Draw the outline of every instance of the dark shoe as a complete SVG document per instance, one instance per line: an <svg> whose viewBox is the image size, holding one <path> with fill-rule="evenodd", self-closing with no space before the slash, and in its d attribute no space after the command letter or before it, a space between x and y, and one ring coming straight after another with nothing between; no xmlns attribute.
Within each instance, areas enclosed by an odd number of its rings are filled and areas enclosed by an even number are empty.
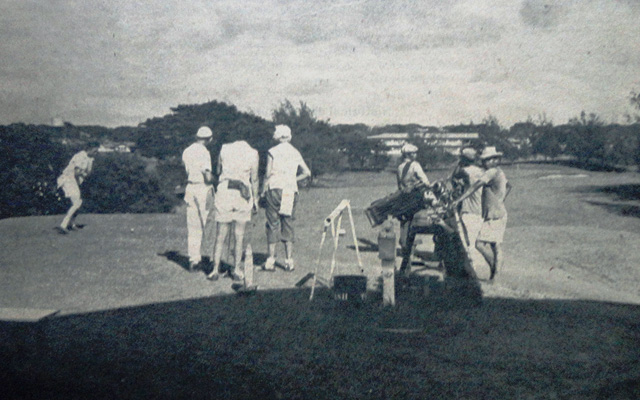
<svg viewBox="0 0 640 400"><path fill-rule="evenodd" d="M200 262L190 262L189 265L189 269L188 267L189 272L197 272L200 270L201 270Z"/></svg>
<svg viewBox="0 0 640 400"><path fill-rule="evenodd" d="M80 230L84 228L86 226L83 224L74 224L68 229L73 230Z"/></svg>
<svg viewBox="0 0 640 400"><path fill-rule="evenodd" d="M243 278L240 276L234 273L230 273L229 276L233 281L238 282L243 281Z"/></svg>
<svg viewBox="0 0 640 400"><path fill-rule="evenodd" d="M59 234L63 234L65 235L69 233L69 230L59 226L54 228Z"/></svg>
<svg viewBox="0 0 640 400"><path fill-rule="evenodd" d="M219 279L219 275L218 273L214 271L207 275L207 280L213 281L217 281Z"/></svg>

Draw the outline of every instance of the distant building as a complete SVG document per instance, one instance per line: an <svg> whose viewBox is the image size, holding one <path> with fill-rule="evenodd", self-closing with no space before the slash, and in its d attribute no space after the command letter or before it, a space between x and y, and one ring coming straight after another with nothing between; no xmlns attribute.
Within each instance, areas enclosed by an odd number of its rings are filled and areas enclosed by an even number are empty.
<svg viewBox="0 0 640 400"><path fill-rule="evenodd" d="M454 155L458 155L461 148L471 145L480 138L478 133L463 133L441 132L420 132L412 134L404 133L384 133L367 137L367 139L381 142L386 149L386 154L393 157L401 155L401 147L412 139L422 141L427 144L445 151Z"/></svg>
<svg viewBox="0 0 640 400"><path fill-rule="evenodd" d="M98 152L105 153L109 152L130 153L135 143L131 142L123 142L119 143L113 142L103 142L98 149Z"/></svg>

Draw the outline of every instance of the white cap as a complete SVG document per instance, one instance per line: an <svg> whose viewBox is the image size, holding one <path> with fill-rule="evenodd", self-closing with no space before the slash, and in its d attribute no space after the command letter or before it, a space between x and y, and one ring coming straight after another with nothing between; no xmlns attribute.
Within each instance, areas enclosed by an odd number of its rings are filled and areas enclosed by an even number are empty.
<svg viewBox="0 0 640 400"><path fill-rule="evenodd" d="M407 143L402 146L401 151L404 154L412 153L416 153L418 150L417 146L413 145L414 144Z"/></svg>
<svg viewBox="0 0 640 400"><path fill-rule="evenodd" d="M275 127L275 131L272 137L276 140L289 139L291 139L292 135L291 130L287 125L278 125Z"/></svg>
<svg viewBox="0 0 640 400"><path fill-rule="evenodd" d="M203 126L199 128L195 137L205 139L210 138L213 136L212 132L210 128L206 126Z"/></svg>
<svg viewBox="0 0 640 400"><path fill-rule="evenodd" d="M460 153L461 157L463 157L469 160L475 160L477 153L475 149L471 148L463 148Z"/></svg>
<svg viewBox="0 0 640 400"><path fill-rule="evenodd" d="M496 151L496 147L492 146L490 146L484 148L480 156L481 159L484 160L492 158L500 157L504 154L502 152L498 152Z"/></svg>

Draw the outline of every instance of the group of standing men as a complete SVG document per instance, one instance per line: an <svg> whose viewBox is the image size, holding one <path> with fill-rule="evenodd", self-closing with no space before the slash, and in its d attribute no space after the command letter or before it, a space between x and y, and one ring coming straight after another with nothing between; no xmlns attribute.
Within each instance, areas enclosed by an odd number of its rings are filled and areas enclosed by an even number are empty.
<svg viewBox="0 0 640 400"><path fill-rule="evenodd" d="M502 268L503 260L502 244L507 222L507 212L504 202L510 190L511 186L502 170L499 166L502 155L494 146L488 146L478 153L474 148L465 148L461 150L460 161L450 178L454 183L462 186L462 194L451 204L460 215L463 238L466 242L466 246L471 252L475 249L484 257L490 268L490 279L493 280L498 270ZM403 160L397 170L397 180L399 190L409 190L417 185L423 185L430 188L429 179L416 159L418 148L410 143L402 147ZM401 221L400 245L405 252L411 250L405 248L411 220Z"/></svg>
<svg viewBox="0 0 640 400"><path fill-rule="evenodd" d="M241 261L244 251L250 244L245 243L245 229L261 203L266 207L266 224L269 255L263 268L267 271L275 271L277 242L283 242L286 254L284 269L291 272L294 268L293 255L294 232L292 224L298 195L298 182L309 177L311 173L298 150L290 144L292 136L290 127L277 124L272 138L279 143L269 150L266 170L261 193L258 176L259 153L240 137L232 133L226 133L218 158L216 172L218 183L214 191L214 176L210 154L206 146L212 140L213 134L210 128L205 126L199 128L196 134L196 141L184 150L182 158L187 174L187 182L184 199L187 205L187 214L189 269L193 271L199 269L202 261L202 243L205 230L215 229L216 233L213 255L213 268L206 279L217 280L220 276L220 263L227 236L232 228L235 246L233 267L229 274L234 280L243 280ZM215 228L206 228L206 224L215 224Z"/></svg>
<svg viewBox="0 0 640 400"><path fill-rule="evenodd" d="M198 129L195 142L185 149L181 157L188 175L184 198L187 205L187 214L189 270L196 271L201 267L203 238L206 230L216 232L213 256L213 269L206 279L217 280L220 275L220 264L227 235L232 227L235 246L234 256L235 264L229 274L235 280L243 280L241 262L245 247L245 229L261 202L265 208L268 249L269 255L263 267L264 271L275 271L277 243L282 242L285 250L284 270L294 270L293 247L295 237L292 223L298 196L298 182L311 176L311 172L298 150L290 143L292 136L291 129L285 125L276 125L272 138L279 143L269 150L265 176L260 194L258 177L259 153L237 134L227 132L219 154L216 172L218 183L214 191L214 176L210 153L206 146L212 141L213 131L205 125ZM460 161L451 178L463 186L463 192L452 204L459 213L467 249L476 249L485 258L490 268L490 279L494 278L503 263L502 243L508 217L504 202L512 186L499 166L502 154L490 145L479 153L473 148L461 149ZM74 224L75 217L82 204L79 186L91 172L96 144L75 154L56 182L72 204L57 230L64 234L81 227ZM417 185L430 186L429 179L416 159L418 148L410 143L402 147L403 160L396 171L399 190L410 190ZM411 220L401 221L400 246L405 247ZM207 229L207 224L216 224Z"/></svg>

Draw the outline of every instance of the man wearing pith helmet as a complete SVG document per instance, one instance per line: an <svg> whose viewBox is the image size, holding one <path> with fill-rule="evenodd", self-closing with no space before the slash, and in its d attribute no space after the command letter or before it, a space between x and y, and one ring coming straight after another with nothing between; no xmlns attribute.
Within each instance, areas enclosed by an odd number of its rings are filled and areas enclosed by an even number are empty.
<svg viewBox="0 0 640 400"><path fill-rule="evenodd" d="M193 272L197 270L202 259L201 250L203 235L209 211L207 207L207 196L213 196L213 189L212 185L213 179L211 158L210 153L206 146L212 139L213 134L210 128L206 126L202 126L197 130L195 142L183 151L182 160L186 170L187 176L184 199L187 205L186 217L187 217L189 269Z"/></svg>
<svg viewBox="0 0 640 400"><path fill-rule="evenodd" d="M311 172L298 150L290 143L292 136L291 129L285 125L276 125L273 137L279 143L268 151L267 165L262 195L266 203L266 224L269 255L263 268L266 272L275 270L276 254L276 247L279 241L283 243L286 257L285 262L285 270L290 272L294 270L293 251L293 244L295 240L294 231L292 222L294 217L298 194L298 182L311 176ZM300 168L301 173L297 174Z"/></svg>

